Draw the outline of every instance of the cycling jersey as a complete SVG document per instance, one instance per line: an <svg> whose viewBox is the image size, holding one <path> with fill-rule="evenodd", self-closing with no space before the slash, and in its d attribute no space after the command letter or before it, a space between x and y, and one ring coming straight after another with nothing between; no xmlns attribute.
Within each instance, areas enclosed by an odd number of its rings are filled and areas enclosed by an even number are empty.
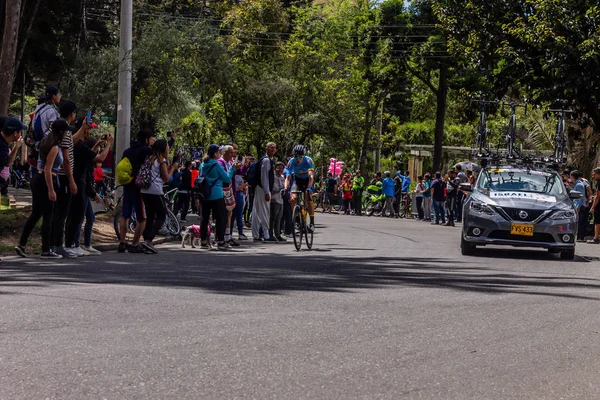
<svg viewBox="0 0 600 400"><path fill-rule="evenodd" d="M314 163L312 159L308 156L304 156L303 160L298 164L295 159L291 159L288 164L287 168L288 172L294 176L299 179L309 179L309 171L314 171Z"/></svg>

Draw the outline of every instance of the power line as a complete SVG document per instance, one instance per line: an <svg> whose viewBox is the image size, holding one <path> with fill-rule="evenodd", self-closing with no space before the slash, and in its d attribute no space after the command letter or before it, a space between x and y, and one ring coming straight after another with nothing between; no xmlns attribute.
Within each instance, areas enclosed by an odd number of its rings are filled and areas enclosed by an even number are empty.
<svg viewBox="0 0 600 400"><path fill-rule="evenodd" d="M137 16L166 17L176 19L199 21L211 21L223 23L227 20L223 18L208 17L203 15L191 16L176 15L165 13L153 12L138 12L134 14ZM439 26L432 24L400 24L396 25L376 25L368 27L369 29L388 28L419 29L424 29L439 28ZM104 9L98 9L90 8L87 12L96 12L108 14L108 16L117 18L119 16L110 10ZM265 22L257 21L258 24L263 25L277 25L277 26L289 24L285 22L278 23L276 22Z"/></svg>

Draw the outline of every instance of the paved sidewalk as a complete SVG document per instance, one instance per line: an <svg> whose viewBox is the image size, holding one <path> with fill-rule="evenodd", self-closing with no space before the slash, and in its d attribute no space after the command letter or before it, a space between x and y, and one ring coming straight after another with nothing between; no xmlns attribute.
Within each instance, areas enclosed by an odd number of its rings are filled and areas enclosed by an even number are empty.
<svg viewBox="0 0 600 400"><path fill-rule="evenodd" d="M17 189L10 185L8 189L9 197L12 196L16 202L16 208L23 208L31 205L32 201L32 195L30 189Z"/></svg>

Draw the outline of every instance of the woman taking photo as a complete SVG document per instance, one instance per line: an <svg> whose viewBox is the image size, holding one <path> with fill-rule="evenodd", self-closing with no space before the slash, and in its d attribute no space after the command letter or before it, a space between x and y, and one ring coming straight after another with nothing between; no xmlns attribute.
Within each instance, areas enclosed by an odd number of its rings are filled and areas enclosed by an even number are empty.
<svg viewBox="0 0 600 400"><path fill-rule="evenodd" d="M224 241L227 215L227 211L225 205L223 190L223 183L231 182L233 176L235 171L242 164L236 163L228 168L228 173L223 169L217 161L221 156L218 145L212 143L208 149L206 158L201 167L201 172L210 188L210 194L202 203L201 238L201 248L208 248L208 229L209 219L211 212L216 225L216 233L218 249L223 250L231 247Z"/></svg>
<svg viewBox="0 0 600 400"><path fill-rule="evenodd" d="M152 147L152 154L150 155L151 175L150 186L146 189L141 189L147 219L145 228L143 234L144 242L141 243L144 252L156 254L159 253L152 244L153 239L161 228L166 218L166 212L164 202L163 185L168 182L174 171L178 168L178 164L175 163L169 167L168 154L169 148L166 140L161 139L155 141Z"/></svg>
<svg viewBox="0 0 600 400"><path fill-rule="evenodd" d="M40 218L43 218L41 231L42 241L42 258L59 259L63 257L55 253L50 247L50 243L52 231L52 220L57 197L56 192L58 188L57 172L63 161L63 156L59 146L66 132L71 129L69 125L65 119L58 119L52 123L50 133L40 142L39 156L37 164L37 170L33 175L31 184L32 194L32 211L26 222L18 245L15 249L20 256L26 257L25 250L29 236Z"/></svg>

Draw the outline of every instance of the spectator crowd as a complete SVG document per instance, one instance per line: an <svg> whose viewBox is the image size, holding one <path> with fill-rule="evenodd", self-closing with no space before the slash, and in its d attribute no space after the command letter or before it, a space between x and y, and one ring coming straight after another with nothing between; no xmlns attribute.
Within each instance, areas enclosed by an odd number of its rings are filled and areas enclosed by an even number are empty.
<svg viewBox="0 0 600 400"><path fill-rule="evenodd" d="M294 194L290 194L288 180L295 168L305 164L305 172L312 171L304 184L312 199L325 212L339 211L346 215L362 216L367 199L372 197L381 202L380 216L400 217L403 206L414 204L415 219L450 226L462 220L462 206L468 194L460 190L461 184L475 182L475 173L458 165L444 173L425 174L412 183L409 171L376 172L368 182L359 170L334 176L331 172L315 180L313 160L303 154L276 162L277 145L269 142L259 156L239 155L237 144L209 145L202 159L183 160L182 166L170 156L177 134L169 132L166 139L158 138L154 131L143 128L122 155L114 171L116 180L123 186L121 217L119 221L119 252L156 254L155 239L168 216L164 188L177 188L177 196L172 211L182 224L187 224L190 212L198 216L199 227L193 231L199 235L201 248L210 248L213 234L217 249L223 250L240 246L239 241L249 240L244 228L250 228L254 242L284 242L293 235L292 206L295 202ZM0 196L5 196L12 173L30 185L32 196L31 213L25 223L15 250L20 256L27 257L30 234L41 219L42 258L70 258L101 254L92 245L92 229L94 222L93 202L101 202L109 190L105 186L106 177L101 165L110 153L114 140L111 135L91 138L93 125L87 116L78 117L78 107L72 100L62 99L57 87L48 87L27 127L17 118L0 117ZM599 200L592 193L591 185L579 171L564 171L563 178L566 187L584 192L583 198L574 202L580 218L579 239L585 239L589 212L593 213L596 221L600 221ZM596 224L590 243L600 243L600 224ZM17 157L23 144L28 146L27 161ZM314 204L309 206L310 229L314 229ZM600 169L595 169L592 176L600 190ZM129 240L130 221L135 217L135 229Z"/></svg>

